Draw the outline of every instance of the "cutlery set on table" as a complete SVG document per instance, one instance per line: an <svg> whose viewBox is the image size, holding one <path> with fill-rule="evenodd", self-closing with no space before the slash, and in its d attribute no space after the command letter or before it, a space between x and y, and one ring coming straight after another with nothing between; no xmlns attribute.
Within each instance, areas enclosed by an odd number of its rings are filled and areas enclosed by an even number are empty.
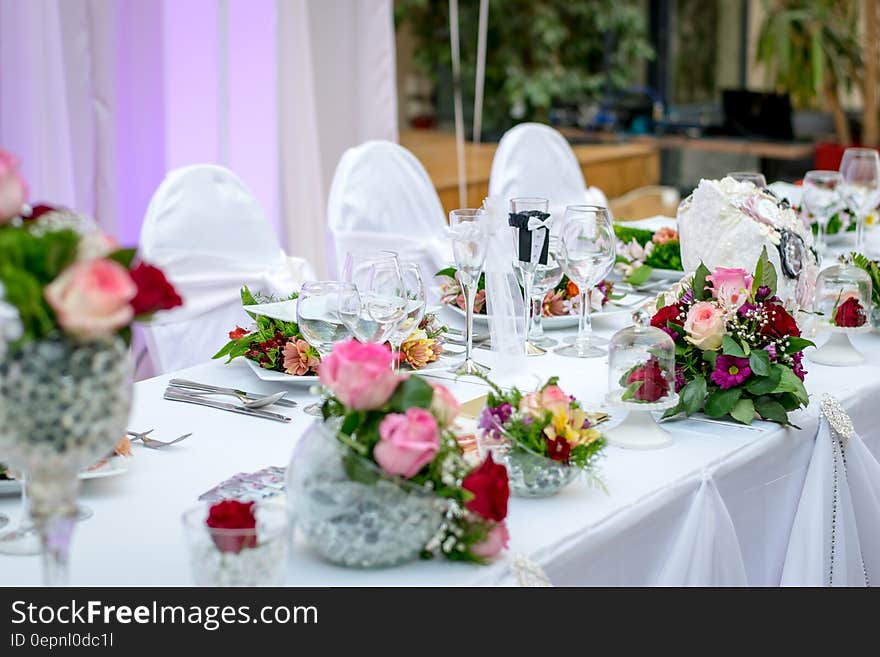
<svg viewBox="0 0 880 657"><path fill-rule="evenodd" d="M254 417L286 423L291 421L290 417L266 409L271 406L293 408L297 406L296 401L284 399L286 390L266 395L175 378L170 380L163 399L194 404ZM238 400L238 403L218 400L217 397L231 397Z"/></svg>

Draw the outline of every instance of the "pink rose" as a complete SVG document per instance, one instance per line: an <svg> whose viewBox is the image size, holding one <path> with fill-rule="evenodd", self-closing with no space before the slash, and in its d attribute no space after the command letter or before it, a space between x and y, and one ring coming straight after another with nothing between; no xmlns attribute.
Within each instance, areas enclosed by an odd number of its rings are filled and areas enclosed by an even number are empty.
<svg viewBox="0 0 880 657"><path fill-rule="evenodd" d="M356 410L372 410L382 406L389 400L401 379L391 370L393 356L387 347L374 343L360 343L354 340L348 340L335 345L332 353L321 361L319 368L320 382L334 392L342 403Z"/></svg>
<svg viewBox="0 0 880 657"><path fill-rule="evenodd" d="M686 340L703 350L714 350L720 348L725 330L725 323L723 313L713 302L702 301L694 304L688 312L684 326L686 333Z"/></svg>
<svg viewBox="0 0 880 657"><path fill-rule="evenodd" d="M712 296L721 303L725 308L738 309L747 301L753 284L753 277L743 269L718 267L706 280L712 283Z"/></svg>
<svg viewBox="0 0 880 657"><path fill-rule="evenodd" d="M138 291L126 269L116 262L105 259L79 261L67 268L51 283L44 290L45 298L56 314L61 329L84 338L94 338L112 333L128 324L133 319L133 311L130 302Z"/></svg>
<svg viewBox="0 0 880 657"><path fill-rule="evenodd" d="M471 550L474 555L486 559L491 559L508 547L509 537L509 533L504 522L498 522L490 531L485 539L481 542L472 546Z"/></svg>
<svg viewBox="0 0 880 657"><path fill-rule="evenodd" d="M438 383L431 383L434 392L431 406L431 410L442 427L450 427L454 422L460 411L461 406L458 401L446 387Z"/></svg>
<svg viewBox="0 0 880 657"><path fill-rule="evenodd" d="M678 232L673 228L665 226L654 232L652 238L652 242L656 244L664 244L673 241L678 241L679 237Z"/></svg>
<svg viewBox="0 0 880 657"><path fill-rule="evenodd" d="M536 417L543 417L546 411L550 411L555 415L559 412L567 410L571 404L571 399L562 389L555 385L551 385L538 392L528 393L522 397L520 404L520 411L527 413Z"/></svg>
<svg viewBox="0 0 880 657"><path fill-rule="evenodd" d="M421 408L415 407L407 410L406 414L388 414L379 425L380 442L374 448L373 455L376 461L387 473L412 478L427 464L432 461L440 443L437 421L431 413Z"/></svg>
<svg viewBox="0 0 880 657"><path fill-rule="evenodd" d="M16 157L6 151L0 150L0 224L20 214L28 194L28 187L19 172L19 163Z"/></svg>

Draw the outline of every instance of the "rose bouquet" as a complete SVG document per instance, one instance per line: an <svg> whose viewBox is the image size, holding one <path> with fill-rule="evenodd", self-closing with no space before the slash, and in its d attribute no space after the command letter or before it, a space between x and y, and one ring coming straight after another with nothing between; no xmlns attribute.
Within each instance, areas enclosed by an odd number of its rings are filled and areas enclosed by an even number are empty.
<svg viewBox="0 0 880 657"><path fill-rule="evenodd" d="M797 322L775 295L776 273L765 250L759 259L754 276L741 269L718 268L712 273L703 265L673 293L661 296L650 324L667 332L675 340L676 358L675 386L679 394L679 405L667 410L666 417L683 411L687 416L700 411L713 418L728 416L747 425L756 417L788 425L788 412L807 406L809 400L804 386L803 349L814 344L802 337Z"/></svg>
<svg viewBox="0 0 880 657"><path fill-rule="evenodd" d="M594 481L598 481L595 472L595 465L606 443L602 433L595 428L605 417L598 414L589 415L577 400L563 391L557 384L557 378L553 377L535 392L523 393L515 387L505 391L488 380L491 389L479 421L479 427L482 431L484 444L501 446L498 452L505 461L510 475L512 491L523 495L538 496L553 494L572 481L579 472L584 472Z"/></svg>
<svg viewBox="0 0 880 657"><path fill-rule="evenodd" d="M564 274L559 283L545 294L541 307L543 317L578 315L580 294L577 285ZM464 296L456 276L457 268L448 267L435 274L442 279L440 303L455 306L461 310L465 310ZM613 283L605 279L597 285L591 297L591 307L593 311L600 312L610 300L617 298L613 293ZM474 302L474 314L486 314L485 282L485 276L481 274Z"/></svg>
<svg viewBox="0 0 880 657"><path fill-rule="evenodd" d="M615 268L627 283L637 286L645 283L656 269L683 271L678 231L669 227L663 227L656 231L632 227L616 223L614 228L617 239L617 263Z"/></svg>
<svg viewBox="0 0 880 657"><path fill-rule="evenodd" d="M297 524L316 549L333 562L359 566L391 565L435 551L452 560L483 562L498 554L508 543L506 524L508 487L507 471L489 457L474 469L467 463L452 427L461 407L449 391L439 383L430 383L416 375L398 375L391 370L391 353L382 345L350 341L338 343L320 365L320 381L331 393L323 404L324 432L295 454L289 470L291 501ZM327 451L328 440L335 448Z"/></svg>

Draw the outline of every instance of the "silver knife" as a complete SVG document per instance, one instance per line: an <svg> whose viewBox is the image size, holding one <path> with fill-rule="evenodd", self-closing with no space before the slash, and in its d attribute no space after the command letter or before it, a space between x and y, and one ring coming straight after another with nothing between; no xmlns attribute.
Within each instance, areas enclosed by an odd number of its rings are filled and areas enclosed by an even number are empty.
<svg viewBox="0 0 880 657"><path fill-rule="evenodd" d="M250 409L237 405L179 393L167 389L164 395L164 399L169 400L195 404L255 417L272 420L285 423L289 423L292 418L261 409Z"/></svg>
<svg viewBox="0 0 880 657"><path fill-rule="evenodd" d="M169 385L206 392L212 392L244 396L251 400L262 398L266 394L255 393L229 388L222 387L205 384L193 381L175 378L169 381ZM297 406L297 402L281 398L274 405L292 408Z"/></svg>

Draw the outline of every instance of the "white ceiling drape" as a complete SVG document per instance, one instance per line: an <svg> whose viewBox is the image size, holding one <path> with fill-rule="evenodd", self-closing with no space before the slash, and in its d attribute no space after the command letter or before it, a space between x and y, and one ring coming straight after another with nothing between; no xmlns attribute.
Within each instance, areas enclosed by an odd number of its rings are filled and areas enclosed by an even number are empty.
<svg viewBox="0 0 880 657"><path fill-rule="evenodd" d="M343 150L370 138L397 140L395 53L392 0L125 0L0 0L0 146L18 155L33 199L63 204L94 215L125 244L136 243L148 201L168 170L193 163L218 163L235 171L255 194L290 254L309 258L320 274L326 272L327 243L324 205L333 170Z"/></svg>

